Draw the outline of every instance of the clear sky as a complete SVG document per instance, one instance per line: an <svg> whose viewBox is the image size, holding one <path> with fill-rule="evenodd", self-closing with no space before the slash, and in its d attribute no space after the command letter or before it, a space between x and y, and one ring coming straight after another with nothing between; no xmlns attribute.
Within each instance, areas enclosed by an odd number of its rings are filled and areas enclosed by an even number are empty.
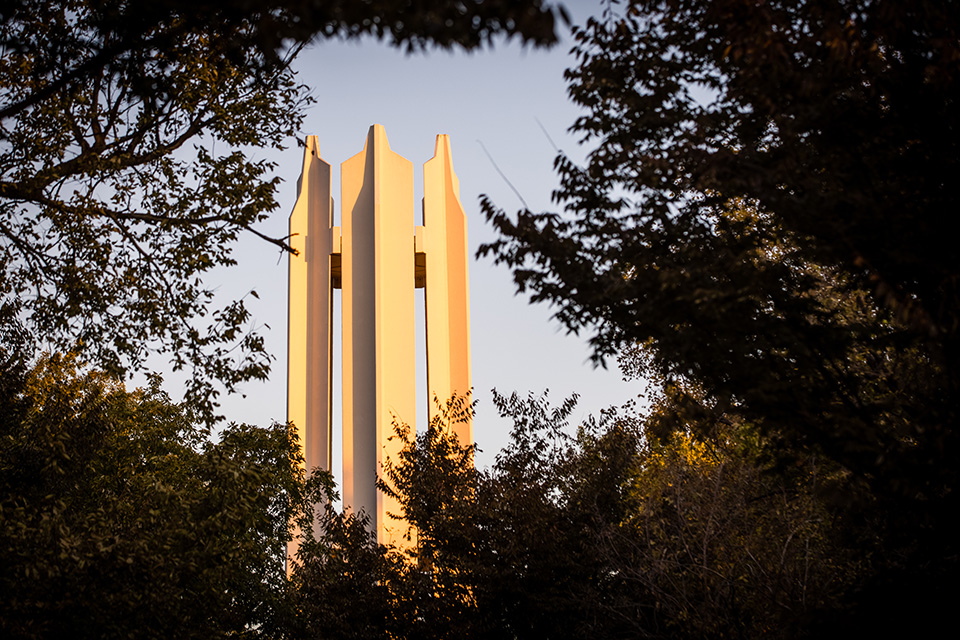
<svg viewBox="0 0 960 640"><path fill-rule="evenodd" d="M317 134L322 157L332 164L336 225L339 218L339 164L361 150L370 124L383 124L392 149L414 163L416 203L422 196L422 165L433 156L436 133L448 133L468 221L471 254L495 234L479 212L478 197L483 193L512 214L523 205L484 153L483 146L532 210L556 209L549 199L558 182L552 166L556 151L538 121L557 145L577 160L585 155L567 131L579 112L567 99L563 71L573 63L570 37L564 32L562 43L548 51L522 48L518 43L497 42L492 49L472 54L441 52L409 55L369 39L347 43L326 41L304 50L295 65L300 81L310 87L316 102L307 112L302 134ZM567 335L544 305L530 305L525 297L516 295L510 271L474 257L470 263L472 360L475 395L479 402L474 428L481 465L489 464L507 439L509 424L497 418L489 390L495 387L502 393L549 390L555 404L575 391L582 396L575 420L634 398L643 390L638 382L624 383L614 361L608 370L592 368L584 338ZM258 325L268 325L267 347L276 357L270 382L245 385L246 398L226 397L222 407L228 419L259 424L285 419L287 265L271 246L251 238L240 243L236 255L240 265L224 273L220 291L226 296L241 296L254 288L261 298L250 305ZM285 236L302 160L302 149L292 147L280 154L270 154L285 182L281 188L279 209L260 229L274 236ZM572 3L575 22L600 9L595 3ZM420 354L418 391L424 389L423 336L418 336ZM426 403L423 399L418 424L423 425Z"/></svg>

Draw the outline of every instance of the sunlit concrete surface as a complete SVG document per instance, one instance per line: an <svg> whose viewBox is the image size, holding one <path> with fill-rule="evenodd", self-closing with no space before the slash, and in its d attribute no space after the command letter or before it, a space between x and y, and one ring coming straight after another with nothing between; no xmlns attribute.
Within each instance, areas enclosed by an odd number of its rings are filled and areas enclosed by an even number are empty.
<svg viewBox="0 0 960 640"><path fill-rule="evenodd" d="M413 163L391 151L382 125L371 126L363 151L341 164L342 222L343 449L344 503L346 507L363 508L374 516L380 543L400 544L406 525L387 515L400 513L400 505L376 489L376 475L382 472L386 458L397 461L402 442L393 436L395 420L403 421L415 429L416 401Z"/></svg>
<svg viewBox="0 0 960 640"><path fill-rule="evenodd" d="M434 395L442 403L455 394L469 397L472 391L470 371L469 299L467 221L459 197L459 182L453 168L448 136L438 134L434 157L424 164L424 201L423 206L426 273L425 291L427 340L427 382L430 392L430 420L436 416L437 406L433 399ZM468 420L453 426L462 445L473 444L472 421Z"/></svg>
<svg viewBox="0 0 960 640"><path fill-rule="evenodd" d="M320 158L316 136L309 136L306 141L302 171L298 184L298 197L290 217L289 229L291 245L298 253L289 257L287 419L296 426L304 453L306 470L318 467L328 471L331 467L332 431L332 322L331 255L339 249L339 238L332 235L333 201L330 194L331 166Z"/></svg>
<svg viewBox="0 0 960 640"><path fill-rule="evenodd" d="M366 511L381 543L405 546L406 523L389 516L400 513L400 505L375 488L387 458L396 461L402 442L392 437L396 420L415 428L416 410L415 287L425 287L428 389L432 418L435 413L433 397L446 401L453 393L470 396L470 379L468 259L465 214L459 199L459 183L453 170L448 136L437 136L435 156L424 165L424 226L414 226L413 164L391 150L382 125L371 126L363 150L341 164L341 226L334 226L329 164L320 159L315 136L308 136L296 204L290 217L291 242L299 255L289 257L288 419L296 425L304 447L307 468L331 470L333 397L333 289L341 288L343 493L345 509ZM470 421L454 427L462 444L473 444Z"/></svg>

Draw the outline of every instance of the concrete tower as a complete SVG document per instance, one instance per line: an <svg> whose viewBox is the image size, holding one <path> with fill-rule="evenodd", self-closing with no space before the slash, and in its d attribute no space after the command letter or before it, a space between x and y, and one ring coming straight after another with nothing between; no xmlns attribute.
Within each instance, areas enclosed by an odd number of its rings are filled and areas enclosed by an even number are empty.
<svg viewBox="0 0 960 640"><path fill-rule="evenodd" d="M470 393L469 306L466 222L446 135L437 135L435 156L424 165L423 226L414 226L413 164L391 150L382 125L371 126L363 150L341 164L341 226L334 226L330 165L321 159L315 135L307 138L297 200L290 218L291 244L298 254L289 259L288 382L288 419L296 425L303 444L307 468L331 469L333 417L333 289L341 289L342 339L343 494L345 507L368 512L381 543L402 545L406 525L386 515L400 513L400 506L376 489L376 479L388 457L396 460L401 444L391 437L395 418L415 428L416 402ZM425 287L428 390L419 400L416 393L415 288ZM471 422L455 425L461 445L473 444ZM430 401L431 419L436 410Z"/></svg>

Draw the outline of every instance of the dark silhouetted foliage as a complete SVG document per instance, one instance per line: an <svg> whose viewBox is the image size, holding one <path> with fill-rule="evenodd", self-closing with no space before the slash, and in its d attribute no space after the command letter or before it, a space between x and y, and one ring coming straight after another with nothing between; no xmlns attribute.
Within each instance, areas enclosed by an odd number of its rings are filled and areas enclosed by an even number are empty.
<svg viewBox="0 0 960 640"><path fill-rule="evenodd" d="M279 425L267 429L231 424L214 439L188 408L171 403L157 385L130 392L104 373L79 371L73 357L44 356L32 367L17 366L9 351L2 350L4 368L0 375L0 633L4 638L161 638L276 637L286 606L285 549L289 521L301 495L299 449L294 431Z"/></svg>
<svg viewBox="0 0 960 640"><path fill-rule="evenodd" d="M889 625L895 615L887 603L900 597L915 603L956 587L958 529L955 525L960 406L960 306L956 288L960 272L950 221L960 206L952 181L960 154L957 98L960 91L960 13L954 4L935 2L633 0L607 3L603 14L575 31L577 65L567 72L570 96L585 112L571 127L591 150L585 167L558 156L560 214L522 211L514 219L485 201L483 206L503 238L481 249L513 268L519 289L556 306L556 317L570 330L588 332L598 360L638 344L645 351L644 372L675 392L677 415L663 414L650 431L668 440L680 425L709 438L720 416L733 414L757 428L782 466L816 453L840 465L870 487L849 508L869 511L860 536L880 536L883 562L873 584L895 590L879 599L880 587L865 589L855 628L870 616ZM698 388L696 399L682 390Z"/></svg>
<svg viewBox="0 0 960 640"><path fill-rule="evenodd" d="M709 439L700 439L687 429L674 429L669 439L646 438L645 430L659 412L674 413L672 395L663 394L650 417L626 408L587 421L572 434L568 420L576 399L551 408L546 398L495 397L502 414L515 422L510 441L488 471L476 471L471 464L472 448L460 446L452 435L449 420L439 419L415 438L402 427L397 432L408 440L398 464L389 466L381 485L397 495L417 536L410 560L419 571L394 574L394 606L416 615L406 637L533 638L608 638L803 637L824 614L845 607L844 598L856 589L870 565L870 550L846 538L847 518L832 500L833 493L856 490L856 482L840 467L807 456L788 473L774 473L764 449L769 446L752 426L730 415Z"/></svg>

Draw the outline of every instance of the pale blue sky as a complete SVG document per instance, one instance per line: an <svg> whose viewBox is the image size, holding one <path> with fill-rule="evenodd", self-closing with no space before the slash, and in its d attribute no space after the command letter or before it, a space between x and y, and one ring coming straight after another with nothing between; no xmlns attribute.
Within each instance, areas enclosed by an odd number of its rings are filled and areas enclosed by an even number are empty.
<svg viewBox="0 0 960 640"><path fill-rule="evenodd" d="M362 149L368 127L374 123L384 124L391 148L414 163L416 203L422 195L422 164L432 157L436 133L449 133L455 169L460 179L461 199L468 215L470 251L495 237L479 211L478 196L483 193L511 213L523 206L486 157L480 141L532 210L555 209L549 198L558 181L551 167L556 153L537 121L544 127L555 143L577 160L585 154L566 131L579 113L567 98L562 72L574 62L568 54L571 39L565 35L563 43L546 52L499 41L493 49L473 54L439 52L410 56L369 39L351 43L325 42L303 51L295 65L301 82L309 86L317 102L308 110L302 133L318 135L321 156L333 165L334 197L339 218L339 164ZM582 395L576 419L635 398L642 390L639 382L623 383L614 362L607 371L592 368L584 338L566 335L545 305L531 306L525 297L516 296L510 272L486 259L474 260L470 264L472 356L475 397L480 400L474 435L482 452L477 462L487 465L506 441L510 424L497 418L489 390L494 387L504 393L550 390L550 397L557 403L574 391ZM267 348L277 356L269 383L245 385L246 398L226 397L222 407L229 420L263 424L285 418L287 264L271 247L252 238L244 241L236 252L240 265L223 275L222 294L237 297L254 288L261 297L251 305L258 325L268 324ZM274 236L285 235L302 159L300 148L290 148L281 154L270 154L284 179L278 211L261 229ZM600 4L573 3L573 15L579 20ZM423 389L422 363L418 391ZM423 408L417 422L423 426ZM334 394L339 405L339 386Z"/></svg>

